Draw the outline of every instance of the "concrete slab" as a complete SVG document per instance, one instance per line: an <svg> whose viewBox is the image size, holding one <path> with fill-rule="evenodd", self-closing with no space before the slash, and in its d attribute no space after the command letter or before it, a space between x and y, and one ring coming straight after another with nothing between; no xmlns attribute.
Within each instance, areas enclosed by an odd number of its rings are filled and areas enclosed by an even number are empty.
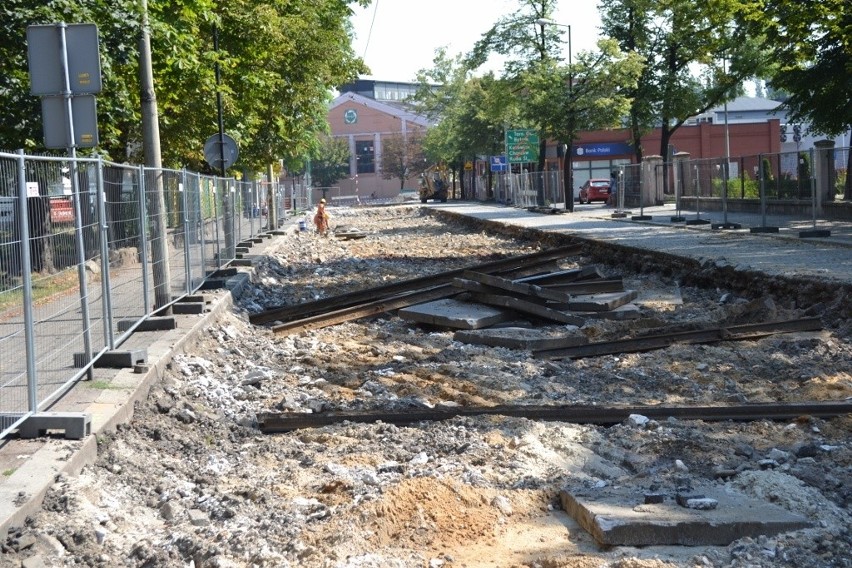
<svg viewBox="0 0 852 568"><path fill-rule="evenodd" d="M476 330L461 330L454 333L453 339L463 343L523 350L545 349L570 343L577 345L588 343L588 339L580 333L576 335L572 334L567 334L563 331L549 330L521 327L505 327Z"/></svg>
<svg viewBox="0 0 852 568"><path fill-rule="evenodd" d="M571 312L577 315L590 319L600 319L616 321L621 321L637 319L642 315L639 306L633 303L629 303L609 311L591 312Z"/></svg>
<svg viewBox="0 0 852 568"><path fill-rule="evenodd" d="M398 314L402 319L433 325L461 329L479 329L510 320L515 317L513 312L476 303L471 303L449 298L399 309Z"/></svg>
<svg viewBox="0 0 852 568"><path fill-rule="evenodd" d="M683 298L679 287L674 287L667 290L645 290L641 291L638 298L633 302L645 307L652 308L679 306L683 306Z"/></svg>
<svg viewBox="0 0 852 568"><path fill-rule="evenodd" d="M718 503L714 509L690 508L678 504L675 495L666 495L660 503L646 502L644 494L636 489L613 487L574 490L567 488L560 492L560 499L564 510L591 534L599 544L606 546L684 545L691 546L718 545L723 546L743 537L754 537L808 528L811 524L807 519L765 502L727 491L722 487L713 484L694 488L690 495L700 495L706 500L714 500Z"/></svg>
<svg viewBox="0 0 852 568"><path fill-rule="evenodd" d="M587 295L579 295L575 296L566 304L560 307L573 311L579 311L600 312L612 310L629 303L638 297L638 292L635 290L625 290L620 292L615 292Z"/></svg>

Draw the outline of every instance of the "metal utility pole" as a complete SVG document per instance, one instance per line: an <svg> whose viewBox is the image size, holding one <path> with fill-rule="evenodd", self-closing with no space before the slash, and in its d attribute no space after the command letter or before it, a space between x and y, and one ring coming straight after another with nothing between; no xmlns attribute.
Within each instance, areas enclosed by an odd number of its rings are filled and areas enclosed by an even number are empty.
<svg viewBox="0 0 852 568"><path fill-rule="evenodd" d="M535 22L541 26L542 34L542 39L544 42L544 30L547 25L567 28L568 32L568 70L569 74L568 85L568 95L570 107L569 114L567 118L568 123L569 139L564 152L563 167L563 182L565 198L564 209L570 212L574 212L573 185L573 167L572 163L573 145L573 140L575 132L575 125L573 91L573 68L571 34L571 25L557 23L546 18L540 18Z"/></svg>
<svg viewBox="0 0 852 568"><path fill-rule="evenodd" d="M221 71L218 59L219 47L219 36L218 27L215 23L213 29L214 39L214 50L217 55L215 66L216 93L219 145L219 156L223 186L221 195L223 207L223 218L225 237L225 256L229 259L234 258L236 253L235 225L234 219L235 211L233 205L234 196L231 192L226 177L226 166L224 122L221 83Z"/></svg>
<svg viewBox="0 0 852 568"><path fill-rule="evenodd" d="M166 213L162 175L162 166L157 106L154 88L147 0L141 0L142 16L142 27L139 45L142 124L144 162L147 174L144 180L140 180L141 189L147 193L148 210L152 228L151 243L152 266L156 309L166 307L172 300L170 290L170 273L166 234Z"/></svg>

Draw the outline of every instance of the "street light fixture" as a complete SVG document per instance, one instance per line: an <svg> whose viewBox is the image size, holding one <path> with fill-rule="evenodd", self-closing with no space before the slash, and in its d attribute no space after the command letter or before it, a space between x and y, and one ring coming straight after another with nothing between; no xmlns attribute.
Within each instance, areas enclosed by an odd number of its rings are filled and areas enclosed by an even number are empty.
<svg viewBox="0 0 852 568"><path fill-rule="evenodd" d="M572 160L574 127L573 116L569 116L569 138L565 152L563 178L564 176L564 183L565 209L569 211L573 212L574 208L573 189L573 169ZM573 115L573 80L572 57L571 30L571 26L566 24L561 24L546 18L539 18L534 22L538 25L542 27L542 34L545 26L554 26L567 28L568 32L568 69L569 73L568 88L568 95L571 106L571 110L569 114Z"/></svg>

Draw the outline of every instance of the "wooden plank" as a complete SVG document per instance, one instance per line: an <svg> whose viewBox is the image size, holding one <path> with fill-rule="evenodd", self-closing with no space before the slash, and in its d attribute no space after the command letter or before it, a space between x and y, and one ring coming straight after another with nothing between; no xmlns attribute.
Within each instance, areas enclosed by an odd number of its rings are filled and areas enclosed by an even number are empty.
<svg viewBox="0 0 852 568"><path fill-rule="evenodd" d="M311 302L276 307L248 316L251 324L262 324L276 321L285 322L290 320L328 312L370 301L420 289L425 289L448 282L470 269L487 273L512 271L516 269L549 263L559 259L577 255L582 252L582 245L569 245L525 255L521 255L483 263L466 268L447 271L431 275L404 280L366 289L338 295Z"/></svg>
<svg viewBox="0 0 852 568"><path fill-rule="evenodd" d="M615 321L625 321L639 318L641 314L640 307L633 303L629 303L612 310L599 312L570 312L573 314L588 319L606 320Z"/></svg>
<svg viewBox="0 0 852 568"><path fill-rule="evenodd" d="M545 319L562 323L580 326L586 322L583 318L552 309L542 305L513 297L495 294L472 292L471 294L472 298L485 304L508 308L512 309L519 312Z"/></svg>
<svg viewBox="0 0 852 568"><path fill-rule="evenodd" d="M471 280L482 284L518 295L559 302L569 302L571 299L571 295L560 291L541 287L533 284L521 283L496 276L468 270L462 274L463 279Z"/></svg>
<svg viewBox="0 0 852 568"><path fill-rule="evenodd" d="M258 427L261 432L266 434L287 432L300 429L321 427L343 422L360 423L371 423L379 421L387 424L408 425L420 422L444 420L460 416L493 415L584 424L609 425L622 423L635 413L661 421L671 417L682 420L722 421L789 420L804 416L827 418L849 415L852 411L852 402L826 402L814 401L789 404L766 403L729 406L621 406L577 405L556 406L524 405L480 407L437 407L433 409L408 409L404 411L365 410L361 411L336 411L317 413L284 413L262 412L257 415Z"/></svg>
<svg viewBox="0 0 852 568"><path fill-rule="evenodd" d="M801 331L816 331L822 329L820 318L806 318L794 320L742 325L661 334L629 339L591 343L584 345L533 351L533 357L542 359L580 358L584 357L647 351L665 348L677 343L684 344L710 343L731 340L743 340L756 339L778 333Z"/></svg>

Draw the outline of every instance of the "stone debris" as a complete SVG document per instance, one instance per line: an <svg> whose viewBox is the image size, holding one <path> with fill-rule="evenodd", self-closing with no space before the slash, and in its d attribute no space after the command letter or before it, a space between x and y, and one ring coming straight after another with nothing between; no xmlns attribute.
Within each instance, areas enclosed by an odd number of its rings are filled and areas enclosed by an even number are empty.
<svg viewBox="0 0 852 568"><path fill-rule="evenodd" d="M397 411L447 406L575 404L601 405L722 404L737 401L841 400L852 395L852 341L835 328L731 344L673 345L657 351L551 361L536 360L526 349L457 341L457 330L425 327L391 313L282 337L248 322L248 315L284 303L295 304L537 250L540 243L435 218L427 208L413 207L334 209L335 223L360 227L367 235L351 240L293 231L271 242L268 256L254 258L249 284L232 310L207 326L186 353L177 356L134 409L133 421L98 439L98 461L75 477L60 475L45 496L42 511L4 536L0 566L166 566L280 568L420 568L424 566L563 567L573 566L771 568L780 566L837 567L852 559L849 417L825 421L805 416L793 421L710 422L664 419L645 422L638 415L610 428L496 416L471 416L399 426L381 423L344 423L274 435L261 435L255 427L257 413L273 410L300 413L382 409ZM568 335L590 342L615 339L640 330L677 326L692 330L773 310L781 317L797 317L799 290L785 294L780 284L770 304L718 300L725 293L758 301L758 290L728 290L725 277L712 290L690 286L688 273L653 262L641 275L629 272L617 254L568 259L556 269L568 271L591 265L639 293L635 320L584 319L580 325L535 322L538 339ZM688 508L675 503L677 492L719 501L716 509ZM619 514L598 510L611 499ZM582 530L572 518L587 510ZM523 317L507 325L524 331Z"/></svg>

